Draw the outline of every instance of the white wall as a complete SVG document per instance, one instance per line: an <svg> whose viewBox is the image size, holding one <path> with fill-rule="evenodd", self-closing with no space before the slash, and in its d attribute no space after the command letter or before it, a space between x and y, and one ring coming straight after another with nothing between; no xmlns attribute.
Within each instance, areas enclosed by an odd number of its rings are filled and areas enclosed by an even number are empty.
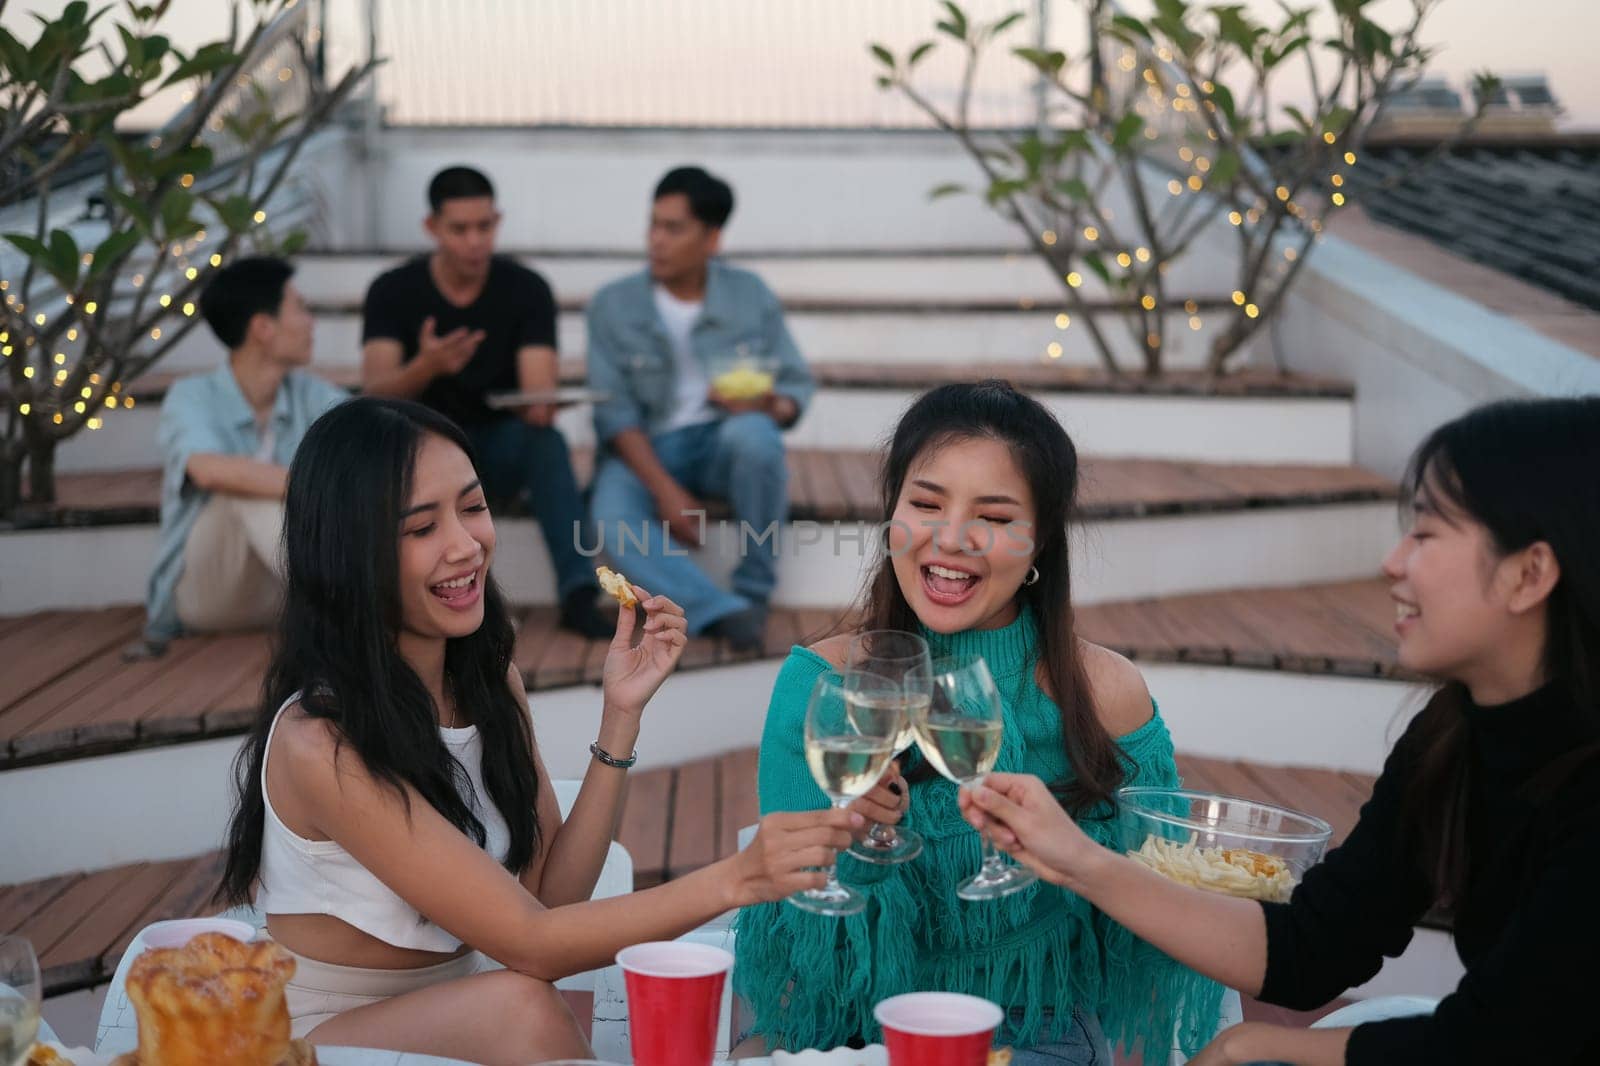
<svg viewBox="0 0 1600 1066"><path fill-rule="evenodd" d="M1514 396L1551 396L1600 391L1600 361L1548 338L1529 327L1441 287L1337 237L1328 237L1316 248L1275 327L1281 357L1291 369L1352 380L1356 387L1354 462L1391 477L1399 476L1412 450L1431 429L1481 403Z"/></svg>

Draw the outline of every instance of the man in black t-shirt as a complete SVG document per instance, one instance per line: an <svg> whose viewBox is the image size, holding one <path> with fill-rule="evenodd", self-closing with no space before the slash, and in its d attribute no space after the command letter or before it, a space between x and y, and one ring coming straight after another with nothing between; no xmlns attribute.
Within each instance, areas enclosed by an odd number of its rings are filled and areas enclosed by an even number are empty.
<svg viewBox="0 0 1600 1066"><path fill-rule="evenodd" d="M595 542L584 534L584 508L565 439L554 426L555 407L537 404L515 411L491 408L484 400L489 393L551 390L557 386L556 304L550 287L540 275L493 251L499 217L489 179L468 167L450 167L436 174L428 188L431 212L424 223L436 249L378 277L367 292L363 317L363 388L366 393L416 399L451 418L467 432L477 454L480 475L491 495L507 500L523 494L538 519L557 574L562 625L590 637L609 637L614 628L595 603L598 589L592 569L577 545Z"/></svg>

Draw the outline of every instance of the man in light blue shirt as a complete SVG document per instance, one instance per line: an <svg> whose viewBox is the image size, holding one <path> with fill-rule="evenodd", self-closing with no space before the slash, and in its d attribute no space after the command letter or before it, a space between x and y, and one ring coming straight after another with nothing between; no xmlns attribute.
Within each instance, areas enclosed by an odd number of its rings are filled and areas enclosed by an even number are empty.
<svg viewBox="0 0 1600 1066"><path fill-rule="evenodd" d="M160 654L172 638L183 633L266 627L275 619L282 591L279 543L288 466L304 434L319 415L349 396L344 390L302 369L312 357L313 316L291 279L294 267L279 258L255 257L236 260L213 275L199 299L201 313L229 355L217 370L176 381L162 405L159 436L163 459L160 540L147 594L145 642L132 655Z"/></svg>
<svg viewBox="0 0 1600 1066"><path fill-rule="evenodd" d="M792 340L776 297L756 275L717 261L721 231L733 209L730 186L697 167L685 167L670 171L656 187L650 220L648 269L612 282L597 293L588 310L587 382L607 398L595 404L594 421L601 454L592 489L593 516L605 551L629 579L682 605L691 631L724 637L736 651L759 648L763 642L768 600L775 585L779 530L787 516L787 470L782 431L797 421L815 388L811 374ZM740 553L730 591L722 589L687 555L686 546L701 544L704 527L702 495L727 500L732 513L729 525ZM770 380L755 391L723 392L718 363L742 351L770 365ZM761 382L767 370L744 374Z"/></svg>

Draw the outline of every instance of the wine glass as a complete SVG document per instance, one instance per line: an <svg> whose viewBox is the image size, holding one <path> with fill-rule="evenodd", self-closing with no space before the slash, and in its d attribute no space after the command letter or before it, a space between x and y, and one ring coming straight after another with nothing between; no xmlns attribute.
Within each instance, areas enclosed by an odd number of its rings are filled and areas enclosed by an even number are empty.
<svg viewBox="0 0 1600 1066"><path fill-rule="evenodd" d="M899 682L900 691L895 697L905 709L907 726L896 740L894 754L898 759L916 740L911 722L925 710L931 697L931 662L927 642L916 634L894 630L873 630L861 633L851 641L847 657L848 667ZM923 851L923 837L913 830L874 822L864 838L849 848L849 854L861 861L877 864L896 864L911 860Z"/></svg>
<svg viewBox="0 0 1600 1066"><path fill-rule="evenodd" d="M980 785L997 762L1003 733L1003 704L985 661L979 655L936 661L932 667L932 698L927 710L915 720L918 743L931 764L944 776L965 789ZM985 834L980 871L957 886L957 896L970 900L996 899L1015 892L1038 880L1030 870L1006 863Z"/></svg>
<svg viewBox="0 0 1600 1066"><path fill-rule="evenodd" d="M19 936L0 936L0 1066L21 1066L35 1041L39 1027L41 1003L41 978L37 959L29 941Z"/></svg>
<svg viewBox="0 0 1600 1066"><path fill-rule="evenodd" d="M859 671L847 671L843 674L823 673L814 684L806 712L804 746L807 764L814 779L835 807L842 808L875 786L892 757L895 743L903 729L904 710L891 696L899 691L898 683ZM858 913L865 908L866 897L837 881L836 864L831 862L826 869L827 883L822 887L789 895L788 902L802 909L833 917Z"/></svg>

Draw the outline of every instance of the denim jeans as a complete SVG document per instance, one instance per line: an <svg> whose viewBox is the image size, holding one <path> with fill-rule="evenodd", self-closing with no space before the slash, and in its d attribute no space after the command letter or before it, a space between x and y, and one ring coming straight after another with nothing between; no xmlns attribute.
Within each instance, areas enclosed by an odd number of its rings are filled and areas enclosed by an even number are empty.
<svg viewBox="0 0 1600 1066"><path fill-rule="evenodd" d="M652 445L663 467L688 491L698 496L725 499L732 509L731 526L735 531L747 524L753 535L736 537L744 550L732 577L733 591L722 590L686 553L684 546L665 534L652 496L631 469L614 455L603 459L592 488L592 514L604 551L629 578L651 592L669 597L685 609L690 633L701 633L716 620L768 599L776 581L778 535L759 542L769 529L779 529L787 516L787 471L781 430L769 416L748 412L652 436Z"/></svg>
<svg viewBox="0 0 1600 1066"><path fill-rule="evenodd" d="M1014 1049L1011 1062L1013 1066L1111 1066L1112 1058L1110 1049L1096 1016L1074 1009L1071 1022L1056 1042ZM1012 1011L1019 1021L1021 1011Z"/></svg>
<svg viewBox="0 0 1600 1066"><path fill-rule="evenodd" d="M478 459L478 472L491 499L511 500L525 495L528 507L539 524L556 573L559 594L562 599L577 589L597 585L590 562L578 551L578 543L593 543L585 524L582 497L574 475L567 443L561 433L553 427L535 427L513 416L465 429Z"/></svg>

